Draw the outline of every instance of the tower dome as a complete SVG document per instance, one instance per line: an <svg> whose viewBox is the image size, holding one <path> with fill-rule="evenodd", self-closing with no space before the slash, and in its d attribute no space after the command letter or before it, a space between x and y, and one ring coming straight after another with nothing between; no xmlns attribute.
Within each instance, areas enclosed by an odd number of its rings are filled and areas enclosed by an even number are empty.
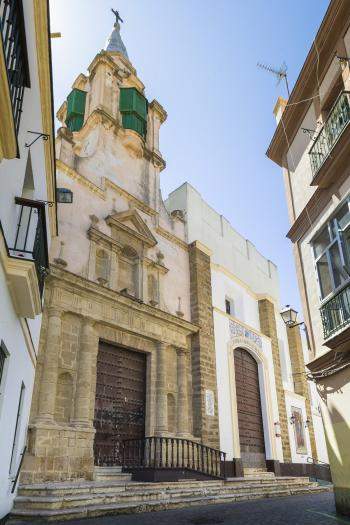
<svg viewBox="0 0 350 525"><path fill-rule="evenodd" d="M118 11L112 10L116 18L115 24L113 29L109 37L106 42L105 49L108 52L118 52L122 54L126 58L129 60L128 54L125 46L122 40L120 33L120 25L119 21L123 22L119 15Z"/></svg>

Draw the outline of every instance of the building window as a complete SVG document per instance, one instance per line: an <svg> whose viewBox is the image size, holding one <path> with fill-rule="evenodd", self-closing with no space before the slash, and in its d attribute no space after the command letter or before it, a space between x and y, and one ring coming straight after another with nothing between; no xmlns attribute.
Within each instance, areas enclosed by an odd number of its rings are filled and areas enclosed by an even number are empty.
<svg viewBox="0 0 350 525"><path fill-rule="evenodd" d="M330 219L321 231L314 239L312 243L320 289L321 300L326 298L350 279L350 215L349 200L347 200L339 209L335 215Z"/></svg>
<svg viewBox="0 0 350 525"><path fill-rule="evenodd" d="M234 315L234 313L233 300L229 298L226 297L225 300L225 309L226 313L230 315Z"/></svg>
<svg viewBox="0 0 350 525"><path fill-rule="evenodd" d="M13 441L11 457L10 466L10 474L12 474L16 467L16 461L18 453L19 445L19 440L21 425L23 410L23 406L25 390L25 386L22 381L21 387L18 405L16 422Z"/></svg>

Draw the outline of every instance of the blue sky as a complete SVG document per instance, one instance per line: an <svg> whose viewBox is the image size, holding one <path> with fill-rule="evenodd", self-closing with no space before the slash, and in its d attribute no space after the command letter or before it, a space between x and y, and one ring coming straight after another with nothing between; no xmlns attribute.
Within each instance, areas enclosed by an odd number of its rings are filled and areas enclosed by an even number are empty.
<svg viewBox="0 0 350 525"><path fill-rule="evenodd" d="M282 304L289 303L300 307L290 242L284 237L289 228L281 169L266 158L265 152L276 127L272 111L278 95L285 95L284 85L277 86L274 77L256 67L258 61L279 67L284 60L288 66L289 84L293 86L328 5L328 0L162 0L118 0L113 4L114 0L52 0L51 5L51 29L62 33L62 38L52 40L55 101L57 110L70 90L71 85L80 72L84 72L98 51L102 49L113 25L112 7L118 9L123 19L122 36L131 60L146 88L148 99L156 98L168 111L168 119L161 129L161 149L168 168L160 174L163 197L186 180L196 187L209 204L226 217L239 232L253 242L261 253L277 264L280 275Z"/></svg>

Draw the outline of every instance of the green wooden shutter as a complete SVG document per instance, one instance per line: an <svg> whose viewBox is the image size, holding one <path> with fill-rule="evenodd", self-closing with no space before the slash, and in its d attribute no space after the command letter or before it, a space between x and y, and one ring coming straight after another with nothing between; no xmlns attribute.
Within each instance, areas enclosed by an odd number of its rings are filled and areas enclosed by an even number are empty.
<svg viewBox="0 0 350 525"><path fill-rule="evenodd" d="M86 100L86 92L75 88L70 93L67 98L67 109L66 124L71 131L79 131L83 125L84 121L85 106Z"/></svg>
<svg viewBox="0 0 350 525"><path fill-rule="evenodd" d="M147 127L147 117L148 103L146 98L135 88L120 88L120 110L122 114L122 123L124 128L134 130L144 138L146 137Z"/></svg>

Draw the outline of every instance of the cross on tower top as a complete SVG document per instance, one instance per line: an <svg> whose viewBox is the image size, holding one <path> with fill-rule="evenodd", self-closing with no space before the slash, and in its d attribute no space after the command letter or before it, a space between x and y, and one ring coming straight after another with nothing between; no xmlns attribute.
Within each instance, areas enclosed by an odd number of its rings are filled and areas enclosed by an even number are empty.
<svg viewBox="0 0 350 525"><path fill-rule="evenodd" d="M120 20L123 24L123 21L120 16L118 11L113 9L111 9L111 10L115 16L116 18L116 25Z"/></svg>

